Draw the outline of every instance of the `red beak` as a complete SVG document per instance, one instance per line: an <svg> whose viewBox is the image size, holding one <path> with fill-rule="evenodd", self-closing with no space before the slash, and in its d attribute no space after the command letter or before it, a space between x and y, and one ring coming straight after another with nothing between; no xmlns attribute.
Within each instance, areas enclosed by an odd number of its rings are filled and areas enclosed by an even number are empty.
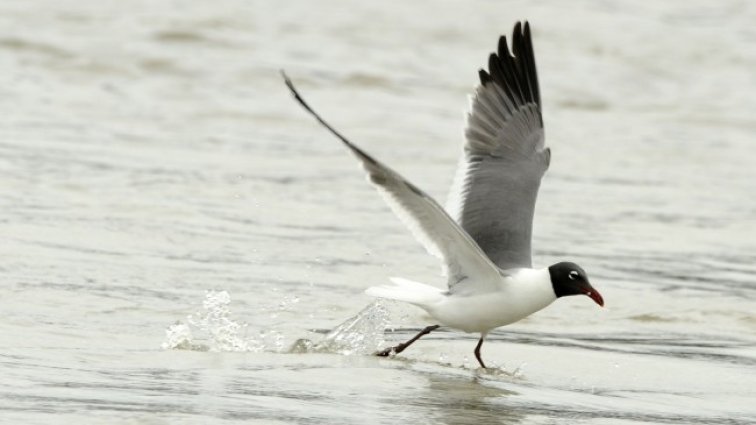
<svg viewBox="0 0 756 425"><path fill-rule="evenodd" d="M588 286L589 287L583 288L583 293L588 296L595 302L600 306L602 307L604 306L604 302L603 298L599 292L592 287Z"/></svg>

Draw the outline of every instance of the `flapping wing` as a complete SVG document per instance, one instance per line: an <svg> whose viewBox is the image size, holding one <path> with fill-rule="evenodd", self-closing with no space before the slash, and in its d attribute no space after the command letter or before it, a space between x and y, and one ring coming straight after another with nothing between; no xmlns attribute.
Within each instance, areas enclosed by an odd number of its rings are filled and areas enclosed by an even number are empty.
<svg viewBox="0 0 756 425"><path fill-rule="evenodd" d="M518 22L513 30L512 51L510 55L505 35L500 38L497 52L489 56L488 71L479 70L480 82L471 101L471 109L467 118L464 151L450 196L448 206L451 215L478 244L493 262L502 269L531 266L531 245L532 223L536 199L541 179L549 164L550 150L545 148L540 96L529 25L526 21L523 28Z"/></svg>
<svg viewBox="0 0 756 425"><path fill-rule="evenodd" d="M357 157L368 174L369 179L382 195L390 207L429 252L442 260L451 287L468 278L477 282L498 282L499 271L470 236L453 220L439 204L414 185L352 143L334 129L309 107L296 90L284 73L286 83L298 102L324 126L343 142L348 149ZM486 290L478 285L478 290Z"/></svg>

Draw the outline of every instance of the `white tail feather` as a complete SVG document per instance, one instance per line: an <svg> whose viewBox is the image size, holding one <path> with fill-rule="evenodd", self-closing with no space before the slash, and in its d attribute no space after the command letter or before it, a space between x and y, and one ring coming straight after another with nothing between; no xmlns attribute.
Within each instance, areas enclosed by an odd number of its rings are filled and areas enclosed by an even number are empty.
<svg viewBox="0 0 756 425"><path fill-rule="evenodd" d="M389 278L394 285L384 285L371 287L366 290L365 293L372 296L402 301L420 306L429 306L443 299L443 292L440 288L398 277Z"/></svg>

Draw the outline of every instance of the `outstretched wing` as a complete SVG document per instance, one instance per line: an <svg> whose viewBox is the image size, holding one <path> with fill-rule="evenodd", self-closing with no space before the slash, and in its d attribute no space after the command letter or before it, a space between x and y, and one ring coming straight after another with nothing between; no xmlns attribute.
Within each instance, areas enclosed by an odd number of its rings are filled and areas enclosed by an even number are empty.
<svg viewBox="0 0 756 425"><path fill-rule="evenodd" d="M367 172L371 183L377 188L391 208L429 252L442 260L447 273L450 287L469 278L476 282L498 282L500 275L498 268L492 263L475 242L444 210L440 205L417 187L349 141L312 110L295 89L292 83L284 74L286 83L298 102L324 126L343 142L346 147L355 155ZM476 283L476 290L485 291L484 284ZM497 289L492 285L491 290Z"/></svg>
<svg viewBox="0 0 756 425"><path fill-rule="evenodd" d="M500 38L497 52L489 56L488 71L479 70L480 83L476 88L467 119L464 149L447 207L451 215L499 268L531 267L531 239L534 208L541 179L549 165L550 151L545 148L540 96L529 24L525 22L524 27L518 22L514 28L511 55L504 35Z"/></svg>

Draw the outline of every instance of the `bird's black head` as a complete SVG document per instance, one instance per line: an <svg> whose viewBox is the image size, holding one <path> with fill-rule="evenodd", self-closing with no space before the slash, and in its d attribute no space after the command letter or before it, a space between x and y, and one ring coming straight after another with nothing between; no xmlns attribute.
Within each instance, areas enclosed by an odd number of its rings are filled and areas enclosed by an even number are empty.
<svg viewBox="0 0 756 425"><path fill-rule="evenodd" d="M560 262L549 267L549 271L553 289L557 297L585 294L595 301L598 305L603 306L604 302L602 297L599 292L592 287L584 270L576 264L571 262Z"/></svg>

